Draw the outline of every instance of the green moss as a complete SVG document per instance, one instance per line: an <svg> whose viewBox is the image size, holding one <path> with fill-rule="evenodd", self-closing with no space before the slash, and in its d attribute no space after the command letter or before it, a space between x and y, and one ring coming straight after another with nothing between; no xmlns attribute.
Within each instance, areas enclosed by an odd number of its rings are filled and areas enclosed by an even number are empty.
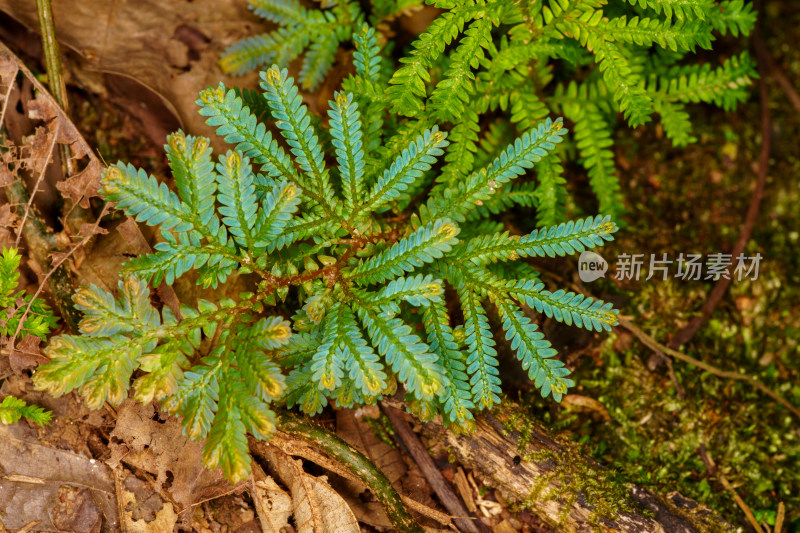
<svg viewBox="0 0 800 533"><path fill-rule="evenodd" d="M528 416L515 412L504 425L507 432L515 431L519 433L518 452L522 461L553 465L551 469L539 478L533 486L528 497L517 505L518 509L534 509L543 502L557 500L562 504L559 524L563 524L573 504L582 496L592 511L589 518L591 524L598 529L602 520L615 520L621 512L642 512L631 498L627 487L615 472L583 460L574 460L581 453L580 446L565 442L563 450L558 452L548 449L532 449L531 438L537 423Z"/></svg>

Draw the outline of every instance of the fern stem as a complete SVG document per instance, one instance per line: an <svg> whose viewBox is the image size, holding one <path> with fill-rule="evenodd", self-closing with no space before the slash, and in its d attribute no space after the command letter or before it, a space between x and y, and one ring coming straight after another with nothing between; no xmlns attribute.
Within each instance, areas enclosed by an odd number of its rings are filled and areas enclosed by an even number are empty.
<svg viewBox="0 0 800 533"><path fill-rule="evenodd" d="M349 444L334 434L308 420L286 411L276 411L280 430L296 438L306 441L319 448L328 456L338 461L365 483L381 504L395 529L401 533L424 533L423 529L414 519L404 505L399 495L384 474L370 461L361 453Z"/></svg>

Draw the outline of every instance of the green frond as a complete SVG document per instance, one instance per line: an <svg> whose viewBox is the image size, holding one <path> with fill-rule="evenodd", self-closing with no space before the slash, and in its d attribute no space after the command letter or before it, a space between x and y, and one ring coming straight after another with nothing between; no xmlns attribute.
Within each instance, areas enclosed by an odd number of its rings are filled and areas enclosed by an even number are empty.
<svg viewBox="0 0 800 533"><path fill-rule="evenodd" d="M208 357L203 359L202 364L192 367L191 371L186 371L178 387L178 391L165 402L165 408L169 411L181 415L184 434L191 439L198 440L205 438L208 434L218 408L220 381L224 362L216 357Z"/></svg>
<svg viewBox="0 0 800 533"><path fill-rule="evenodd" d="M625 16L612 19L608 22L608 32L612 34L615 41L647 47L656 44L663 48L669 49L675 52L696 51L696 46L706 49L710 49L712 40L712 27L701 20L692 20L682 23L673 24L667 21L651 18L634 16L629 19Z"/></svg>
<svg viewBox="0 0 800 533"><path fill-rule="evenodd" d="M274 62L281 65L287 65L293 57L299 56L308 44L309 34L294 33L282 28L270 34L262 34L248 37L232 44L223 51L219 63L221 70L227 74L236 75L242 75L248 72L270 64Z"/></svg>
<svg viewBox="0 0 800 533"><path fill-rule="evenodd" d="M314 90L323 80L333 65L340 40L337 37L336 33L330 32L324 32L311 43L308 51L304 57L300 73L298 77L304 90Z"/></svg>
<svg viewBox="0 0 800 533"><path fill-rule="evenodd" d="M568 325L574 325L590 330L599 331L611 331L611 327L617 324L617 311L612 308L612 304L571 292L560 290L553 293L545 289L543 284L535 281L527 280L520 280L507 288L509 294L522 301L537 311Z"/></svg>
<svg viewBox="0 0 800 533"><path fill-rule="evenodd" d="M735 37L741 35L749 35L752 31L757 21L757 13L753 9L753 4L744 0L724 0L719 2L710 12L709 21L713 25L714 29L724 35L730 32Z"/></svg>
<svg viewBox="0 0 800 533"><path fill-rule="evenodd" d="M536 168L538 183L534 191L537 223L539 227L558 224L566 219L566 205L569 197L566 187L566 181L563 177L564 171L559 152L555 152L548 157L539 162Z"/></svg>
<svg viewBox="0 0 800 533"><path fill-rule="evenodd" d="M34 405L28 405L24 400L11 396L6 396L0 404L0 422L7 425L18 422L21 418L25 418L36 424L43 425L49 425L52 419L52 412Z"/></svg>
<svg viewBox="0 0 800 533"><path fill-rule="evenodd" d="M684 146L690 143L696 142L697 138L692 135L692 127L689 115L685 110L685 106L679 103L675 103L671 102L665 98L655 98L654 103L655 110L659 113L664 130L665 135L670 139L675 146Z"/></svg>
<svg viewBox="0 0 800 533"><path fill-rule="evenodd" d="M280 130L295 157L295 161L308 178L308 182L321 197L320 203L327 206L334 197L328 171L324 164L323 156L317 135L310 123L310 119L297 88L285 69L281 70L274 66L261 74L261 86L265 91L265 96L272 110L276 125Z"/></svg>
<svg viewBox="0 0 800 533"><path fill-rule="evenodd" d="M356 205L353 216L356 220L362 213L374 211L396 199L426 172L443 152L443 148L447 146L446 135L435 127L425 131L418 137L411 142L383 173L372 188L366 195L366 199Z"/></svg>
<svg viewBox="0 0 800 533"><path fill-rule="evenodd" d="M21 257L17 249L3 246L2 251L2 255L0 255L0 297L3 307L7 307L11 305L13 301L12 296L18 284L20 275L18 270L21 262Z"/></svg>
<svg viewBox="0 0 800 533"><path fill-rule="evenodd" d="M243 414L237 400L243 397L244 393L238 383L221 380L219 394L220 398L213 421L210 425L203 450L203 461L210 468L220 467L232 483L236 483L247 478L250 473L250 459Z"/></svg>
<svg viewBox="0 0 800 533"><path fill-rule="evenodd" d="M500 186L523 174L538 161L555 149L555 144L561 142L567 131L563 126L561 119L553 121L548 119L536 128L529 130L506 148L488 167L475 172L462 182L452 185L440 184L432 190L423 217L429 220L448 216L458 222L462 222L470 211L492 196Z"/></svg>
<svg viewBox="0 0 800 533"><path fill-rule="evenodd" d="M356 305L355 309L373 344L384 358L400 382L404 383L408 392L419 399L428 400L438 396L448 385L447 380L436 365L437 358L430 349L400 318L389 317L373 308Z"/></svg>
<svg viewBox="0 0 800 533"><path fill-rule="evenodd" d="M313 416L321 412L328 402L326 396L312 379L312 372L309 364L294 369L290 372L287 378L287 390L284 400L289 408L299 406L301 410L309 416Z"/></svg>
<svg viewBox="0 0 800 533"><path fill-rule="evenodd" d="M435 302L440 302L444 292L444 288L441 280L436 279L430 274L426 275L418 274L416 276L402 277L394 279L377 292L369 293L365 299L374 305L386 306L398 300L404 300L414 307L428 306Z"/></svg>
<svg viewBox="0 0 800 533"><path fill-rule="evenodd" d="M312 359L311 369L313 373L311 377L323 391L331 391L340 386L344 376L345 356L339 349L341 342L339 338L342 334L340 330L344 327L341 323L341 309L347 306L338 300L326 314L322 324L323 330L323 337Z"/></svg>
<svg viewBox="0 0 800 533"><path fill-rule="evenodd" d="M221 82L217 88L210 88L202 91L196 103L200 106L200 115L207 117L206 124L216 128L217 135L223 137L225 142L236 146L237 150L250 158L253 162L262 166L262 171L271 177L283 177L302 187L303 186L291 160L263 124L259 123L234 90L226 90Z"/></svg>
<svg viewBox="0 0 800 533"><path fill-rule="evenodd" d="M697 18L703 21L713 6L714 0L626 0L630 4L639 7L643 9L648 8L653 10L658 14L663 14L668 18L674 17L681 22L686 19Z"/></svg>
<svg viewBox="0 0 800 533"><path fill-rule="evenodd" d="M229 151L225 156L221 156L217 166L217 172L218 192L217 199L220 204L219 213L223 216L222 221L240 246L250 251L255 251L255 244L254 227L256 223L258 207L253 175L249 160L239 152Z"/></svg>
<svg viewBox="0 0 800 533"><path fill-rule="evenodd" d="M89 287L83 287L77 290L73 298L77 309L84 312L84 316L80 323L80 330L83 335L94 337L111 337L117 335L154 328L160 326L160 318L157 312L151 305L149 287L139 279L131 276L118 283L119 298L115 299L113 295L93 284Z"/></svg>
<svg viewBox="0 0 800 533"><path fill-rule="evenodd" d="M202 244L197 235L183 233L176 236L169 233L163 233L164 241L155 244L153 253L131 259L123 265L123 271L129 273L158 285L163 281L170 285L182 275L192 269L213 269L213 276L208 277L204 286L214 285L225 281L235 267L239 266L239 259L235 252L233 240L229 241L224 227L219 228L216 243Z"/></svg>
<svg viewBox="0 0 800 533"><path fill-rule="evenodd" d="M363 24L358 32L353 35L355 50L353 57L356 75L372 82L378 82L380 73L380 48L377 43L377 36L375 30L367 24Z"/></svg>
<svg viewBox="0 0 800 533"><path fill-rule="evenodd" d="M462 32L466 19L466 15L462 13L445 12L431 23L427 29L413 44L414 48L409 55L399 61L405 65L396 70L390 81L388 93L394 112L409 116L415 116L423 110L424 106L422 99L427 96L425 83L430 81L430 75L427 69L432 65L432 61L443 52L445 48Z"/></svg>
<svg viewBox="0 0 800 533"><path fill-rule="evenodd" d="M364 155L362 147L362 126L358 107L351 93L339 93L334 94L334 99L330 103L331 110L327 112L330 118L330 131L332 138L332 143L335 149L340 170L344 200L345 212L352 212L354 204L362 198L365 189L364 174Z"/></svg>
<svg viewBox="0 0 800 533"><path fill-rule="evenodd" d="M255 233L255 246L262 247L272 250L279 247L278 243L285 238L285 230L290 223L301 201L298 189L293 184L283 181L277 183L269 193L265 196L258 214L258 220Z"/></svg>
<svg viewBox="0 0 800 533"><path fill-rule="evenodd" d="M505 337L521 362L524 370L528 371L529 376L544 398L551 394L556 401L560 401L562 396L568 388L574 385L574 381L565 377L570 373L560 360L554 358L557 352L545 338L534 323L510 300L500 295L492 294L492 299L497 307L503 329L506 333Z"/></svg>
<svg viewBox="0 0 800 533"><path fill-rule="evenodd" d="M352 387L346 387L359 389L364 396L377 396L386 388L387 378L378 356L364 338L351 308L345 305L341 310L341 325L340 348L345 356L345 369L349 378L352 382Z"/></svg>
<svg viewBox="0 0 800 533"><path fill-rule="evenodd" d="M0 305L2 316L0 320L0 337L12 337L16 335L20 341L29 335L44 337L57 325L57 318L53 316L52 311L44 300L39 298L34 299L32 295L27 295L22 291L16 291L20 275L18 269L21 261L21 257L16 248L8 248L4 246L0 255Z"/></svg>
<svg viewBox="0 0 800 533"><path fill-rule="evenodd" d="M250 9L259 16L274 23L284 26L302 23L308 16L307 10L296 0L248 0Z"/></svg>
<svg viewBox="0 0 800 533"><path fill-rule="evenodd" d="M194 217L174 192L170 191L165 184L161 183L153 176L149 176L141 169L137 170L131 165L119 164L106 168L102 177L102 187L100 191L108 200L117 203L117 208L123 210L138 221L153 226L160 225L163 230L173 229L178 232L184 232L194 228L193 219Z"/></svg>
<svg viewBox="0 0 800 533"><path fill-rule="evenodd" d="M187 136L181 131L167 136L166 151L179 197L190 214L197 215L195 225L199 228L209 227L214 228L219 226L219 221L212 221L215 216L214 202L216 197L216 175L211 156L212 151L207 138Z"/></svg>
<svg viewBox="0 0 800 533"><path fill-rule="evenodd" d="M147 373L133 381L134 398L143 403L148 403L154 400L162 400L177 391L179 382L184 378L184 371L190 367L188 356L192 355L194 351L193 346L191 351L181 348L181 342L177 342L172 345L159 346L151 353L142 355L139 359L140 369Z"/></svg>
<svg viewBox="0 0 800 533"><path fill-rule="evenodd" d="M618 178L616 174L615 157L611 149L613 145L612 133L613 129L598 108L590 102L571 103L564 108L564 112L575 124L575 139L580 155L580 163L587 169L591 187L598 199L598 211L603 214L607 214L617 217L624 213L624 206Z"/></svg>
<svg viewBox="0 0 800 533"><path fill-rule="evenodd" d="M725 61L721 66L713 69L710 64L675 67L664 77L659 80L659 89L664 96L672 101L697 103L699 102L712 103L727 110L735 108L737 104L745 101L749 95L748 87L752 85L755 74L755 65L747 52L743 52L740 56L734 56Z"/></svg>
<svg viewBox="0 0 800 533"><path fill-rule="evenodd" d="M605 82L613 96L619 110L633 129L650 121L650 116L653 111L652 100L644 89L642 80L634 72L629 61L621 47L608 40L604 34L598 37L592 36L588 44L595 56L599 70L602 74Z"/></svg>
<svg viewBox="0 0 800 533"><path fill-rule="evenodd" d="M474 169L474 154L477 150L480 129L478 113L471 109L466 109L458 122L449 133L448 137L449 145L445 155L445 164L436 180L437 182L446 183L452 182L469 174Z"/></svg>
<svg viewBox="0 0 800 533"><path fill-rule="evenodd" d="M439 301L434 301L423 310L423 322L428 335L427 340L432 352L438 356L437 363L450 384L441 395L440 400L443 405L445 415L451 423L461 423L474 419L470 411L474 408L471 389L466 371L465 356L459 349L450 326L448 314L443 302Z"/></svg>
<svg viewBox="0 0 800 533"><path fill-rule="evenodd" d="M613 240L612 234L618 229L608 216L599 216L563 223L557 226L546 227L521 237L511 236L506 232L478 237L460 244L453 253L458 259L469 261L476 265L484 265L491 262L513 260L523 257L552 257L570 255L603 245L607 241Z"/></svg>
<svg viewBox="0 0 800 533"><path fill-rule="evenodd" d="M456 238L460 229L448 219L439 219L421 227L409 236L404 238L382 252L362 262L346 275L349 280L362 284L376 283L399 276L406 272L411 272L416 268L440 258L452 249L452 246L458 242Z"/></svg>
<svg viewBox="0 0 800 533"><path fill-rule="evenodd" d="M488 409L500 402L500 381L494 340L492 336L485 310L480 302L481 297L466 285L458 292L464 317L464 324L466 337L465 342L467 348L466 371L470 378L471 391L474 402L479 410Z"/></svg>
<svg viewBox="0 0 800 533"><path fill-rule="evenodd" d="M480 18L472 22L454 51L450 55L450 63L441 81L437 84L430 97L430 111L440 121L451 121L463 113L474 91L474 82L475 76L471 69L477 69L484 54L484 50L491 47L491 34L492 22L487 18Z"/></svg>

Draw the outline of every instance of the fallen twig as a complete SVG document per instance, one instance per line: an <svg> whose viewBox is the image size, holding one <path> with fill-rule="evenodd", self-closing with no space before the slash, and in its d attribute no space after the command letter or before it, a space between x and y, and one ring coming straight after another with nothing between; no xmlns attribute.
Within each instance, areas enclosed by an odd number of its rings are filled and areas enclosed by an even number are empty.
<svg viewBox="0 0 800 533"><path fill-rule="evenodd" d="M397 433L398 436L421 470L444 506L453 517L453 521L460 530L472 533L481 533L490 531L480 520L471 518L463 502L456 495L434 463L428 452L412 429L408 422L403 417L401 411L384 403L382 407Z"/></svg>
<svg viewBox="0 0 800 533"><path fill-rule="evenodd" d="M724 489L730 493L739 507L745 515L748 521L757 533L763 533L763 530L749 507L739 495L723 473L718 470L713 459L706 449L704 444L701 444L699 450L700 456L706 466L708 473L718 479L722 485Z"/></svg>
<svg viewBox="0 0 800 533"><path fill-rule="evenodd" d="M48 77L48 85L51 93L58 104L67 115L68 112L68 99L65 82L62 73L61 52L56 35L52 9L50 0L36 0L37 11L41 33L46 70ZM63 172L66 177L74 174L74 166L69 145L59 145Z"/></svg>
<svg viewBox="0 0 800 533"><path fill-rule="evenodd" d="M659 343L654 339L632 323L626 319L620 318L618 323L630 332L635 336L646 346L655 352L659 352L697 367L721 378L744 381L748 383L788 409L797 417L800 418L800 410L796 407L755 378L745 374L734 371L728 371L722 370L710 364L697 359Z"/></svg>

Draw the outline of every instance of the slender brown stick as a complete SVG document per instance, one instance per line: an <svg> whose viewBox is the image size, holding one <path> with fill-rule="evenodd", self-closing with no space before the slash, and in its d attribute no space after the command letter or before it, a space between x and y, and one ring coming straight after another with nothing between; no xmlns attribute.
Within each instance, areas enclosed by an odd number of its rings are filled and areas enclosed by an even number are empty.
<svg viewBox="0 0 800 533"><path fill-rule="evenodd" d="M424 533L423 529L410 514L402 502L400 496L383 473L361 453L339 437L312 422L285 411L280 411L278 417L280 430L294 437L310 442L329 456L345 466L367 485L370 490L382 505L393 526L401 533Z"/></svg>
<svg viewBox="0 0 800 533"><path fill-rule="evenodd" d="M780 501L778 505L776 519L774 528L773 533L782 533L783 526L785 515L786 510L784 502Z"/></svg>
<svg viewBox="0 0 800 533"><path fill-rule="evenodd" d="M470 515L463 502L456 495L434 463L428 452L412 429L408 422L402 417L402 412L385 403L381 406L397 433L397 435L420 468L433 489L446 509L453 517L453 521L460 531L472 533L480 533L490 531L480 520L469 518Z"/></svg>
<svg viewBox="0 0 800 533"><path fill-rule="evenodd" d="M769 107L769 93L763 75L759 81L759 88L761 112L761 147L756 184L751 199L739 236L731 252L731 256L734 261L743 252L745 247L750 238L758 216L763 195L769 167L772 133L772 122ZM676 349L687 342L705 325L724 296L732 280L732 274L729 269L726 275L718 280L701 309L699 316L695 317L682 329L675 334L668 344L669 348ZM753 42L756 53L759 72L763 74L769 70L766 50L758 23L753 31ZM757 9L761 15L762 11L757 1Z"/></svg>
<svg viewBox="0 0 800 533"><path fill-rule="evenodd" d="M758 380L748 375L733 371L725 371L678 351L661 344L656 341L635 325L627 320L620 318L618 324L631 332L635 336L646 346L655 352L659 352L690 364L721 378L735 380L745 381L791 411L794 415L800 419L800 410L785 399L766 386Z"/></svg>
<svg viewBox="0 0 800 533"><path fill-rule="evenodd" d="M723 473L717 469L714 461L710 454L706 449L704 444L701 444L699 450L702 459L710 475L715 476L720 482L725 490L730 492L738 506L742 510L750 524L757 533L763 533L763 530L753 514L751 509L741 497Z"/></svg>

